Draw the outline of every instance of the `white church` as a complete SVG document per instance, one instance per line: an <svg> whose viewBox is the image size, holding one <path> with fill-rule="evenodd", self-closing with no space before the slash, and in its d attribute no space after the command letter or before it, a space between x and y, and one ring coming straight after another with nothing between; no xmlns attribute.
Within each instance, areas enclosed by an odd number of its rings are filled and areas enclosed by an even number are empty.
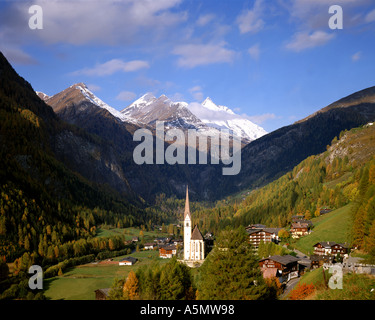
<svg viewBox="0 0 375 320"><path fill-rule="evenodd" d="M199 265L203 263L205 258L205 246L203 237L196 224L192 232L192 220L190 212L189 198L188 191L188 186L186 189L186 199L184 215L184 261L187 265L191 266L195 266Z"/></svg>

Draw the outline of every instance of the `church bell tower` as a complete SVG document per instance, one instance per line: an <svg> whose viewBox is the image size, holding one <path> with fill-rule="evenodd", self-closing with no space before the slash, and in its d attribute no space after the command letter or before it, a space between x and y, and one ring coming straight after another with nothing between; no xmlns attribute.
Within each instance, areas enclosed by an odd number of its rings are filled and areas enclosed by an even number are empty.
<svg viewBox="0 0 375 320"><path fill-rule="evenodd" d="M187 185L186 190L186 198L184 216L184 260L190 260L190 250L191 228L192 221L191 218L189 202L188 187Z"/></svg>

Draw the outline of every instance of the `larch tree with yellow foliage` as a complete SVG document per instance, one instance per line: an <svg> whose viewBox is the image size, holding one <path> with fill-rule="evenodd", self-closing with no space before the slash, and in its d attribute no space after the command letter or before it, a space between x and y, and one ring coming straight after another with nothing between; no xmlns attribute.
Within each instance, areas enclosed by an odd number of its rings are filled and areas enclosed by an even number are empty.
<svg viewBox="0 0 375 320"><path fill-rule="evenodd" d="M126 281L123 287L123 295L126 300L138 300L139 298L139 290L138 279L134 271L130 271Z"/></svg>

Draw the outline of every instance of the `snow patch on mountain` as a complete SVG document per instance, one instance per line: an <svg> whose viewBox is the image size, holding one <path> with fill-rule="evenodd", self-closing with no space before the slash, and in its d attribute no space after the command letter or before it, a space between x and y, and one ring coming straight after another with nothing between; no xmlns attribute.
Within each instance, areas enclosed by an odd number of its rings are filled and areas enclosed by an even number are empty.
<svg viewBox="0 0 375 320"><path fill-rule="evenodd" d="M193 103L189 105L189 109L208 126L218 129L228 129L233 135L240 136L245 139L252 141L259 138L267 133L263 128L257 125L248 119L244 116L236 114L229 108L225 106L217 105L208 97L201 104L197 103Z"/></svg>
<svg viewBox="0 0 375 320"><path fill-rule="evenodd" d="M137 124L139 125L138 121L121 113L121 112L115 109L104 102L96 96L89 90L85 84L81 83L71 86L71 87L81 91L82 95L88 100L99 107L105 109L111 113L114 116L124 122L128 122Z"/></svg>

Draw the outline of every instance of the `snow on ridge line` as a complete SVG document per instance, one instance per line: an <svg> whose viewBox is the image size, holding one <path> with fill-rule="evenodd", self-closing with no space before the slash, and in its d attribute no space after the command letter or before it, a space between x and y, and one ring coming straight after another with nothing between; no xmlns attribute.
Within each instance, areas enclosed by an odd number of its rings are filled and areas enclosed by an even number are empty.
<svg viewBox="0 0 375 320"><path fill-rule="evenodd" d="M92 93L86 86L83 87L79 84L74 87L79 90L80 90L84 97L97 106L101 108L105 109L111 113L114 116L120 120L124 122L138 123L139 122L135 119L128 117L104 102Z"/></svg>

